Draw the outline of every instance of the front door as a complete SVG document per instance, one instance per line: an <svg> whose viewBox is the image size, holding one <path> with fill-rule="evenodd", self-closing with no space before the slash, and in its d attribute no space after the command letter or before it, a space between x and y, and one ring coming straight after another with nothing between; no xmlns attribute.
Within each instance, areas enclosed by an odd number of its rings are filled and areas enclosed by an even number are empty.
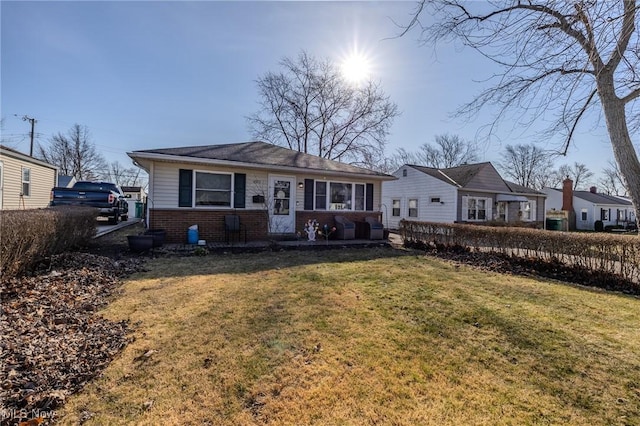
<svg viewBox="0 0 640 426"><path fill-rule="evenodd" d="M499 201L498 204L497 208L498 212L497 219L506 222L508 221L508 203L504 201Z"/></svg>
<svg viewBox="0 0 640 426"><path fill-rule="evenodd" d="M279 176L270 176L268 208L269 208L269 233L274 234L295 233L295 180L293 177Z"/></svg>

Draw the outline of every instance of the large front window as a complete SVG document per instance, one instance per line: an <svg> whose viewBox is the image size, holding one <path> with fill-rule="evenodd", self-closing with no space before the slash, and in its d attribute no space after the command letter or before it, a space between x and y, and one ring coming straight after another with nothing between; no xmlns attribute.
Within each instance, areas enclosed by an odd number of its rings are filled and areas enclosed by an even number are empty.
<svg viewBox="0 0 640 426"><path fill-rule="evenodd" d="M352 210L352 184L348 183L339 183L332 182L330 185L330 199L329 210Z"/></svg>
<svg viewBox="0 0 640 426"><path fill-rule="evenodd" d="M520 219L524 221L530 221L532 218L532 208L531 204L528 200L527 202L521 202L520 205Z"/></svg>
<svg viewBox="0 0 640 426"><path fill-rule="evenodd" d="M341 182L315 181L314 206L315 210L334 210L338 211L343 210L368 211L373 210L373 185L371 184Z"/></svg>
<svg viewBox="0 0 640 426"><path fill-rule="evenodd" d="M486 220L486 207L487 201L485 198L481 198L469 197L468 202L468 220L477 220L481 221Z"/></svg>
<svg viewBox="0 0 640 426"><path fill-rule="evenodd" d="M196 172L195 197L195 206L220 206L231 207L232 182L232 174L220 173Z"/></svg>

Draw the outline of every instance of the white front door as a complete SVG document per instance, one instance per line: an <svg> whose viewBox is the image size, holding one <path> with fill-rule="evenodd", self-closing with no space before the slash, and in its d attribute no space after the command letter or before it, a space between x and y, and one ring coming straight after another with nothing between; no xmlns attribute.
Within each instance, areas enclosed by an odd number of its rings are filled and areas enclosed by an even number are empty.
<svg viewBox="0 0 640 426"><path fill-rule="evenodd" d="M295 180L293 177L279 176L270 176L269 185L269 198L268 202L269 216L269 233L275 234L290 233L295 233Z"/></svg>

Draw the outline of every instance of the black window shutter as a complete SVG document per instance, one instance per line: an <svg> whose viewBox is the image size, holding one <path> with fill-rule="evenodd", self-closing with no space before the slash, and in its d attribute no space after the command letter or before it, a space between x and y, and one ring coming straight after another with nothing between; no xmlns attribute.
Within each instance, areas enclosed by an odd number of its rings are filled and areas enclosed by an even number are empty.
<svg viewBox="0 0 640 426"><path fill-rule="evenodd" d="M234 208L245 208L246 181L246 174L240 173L234 173L234 191L235 189L234 198Z"/></svg>
<svg viewBox="0 0 640 426"><path fill-rule="evenodd" d="M368 211L373 211L373 199L374 185L370 183L366 183L366 195L365 200L366 198L366 203L365 210Z"/></svg>
<svg viewBox="0 0 640 426"><path fill-rule="evenodd" d="M179 169L179 207L192 207L192 191L193 171L188 169Z"/></svg>
<svg viewBox="0 0 640 426"><path fill-rule="evenodd" d="M305 179L304 184L304 210L313 210L313 205L314 185L314 179Z"/></svg>

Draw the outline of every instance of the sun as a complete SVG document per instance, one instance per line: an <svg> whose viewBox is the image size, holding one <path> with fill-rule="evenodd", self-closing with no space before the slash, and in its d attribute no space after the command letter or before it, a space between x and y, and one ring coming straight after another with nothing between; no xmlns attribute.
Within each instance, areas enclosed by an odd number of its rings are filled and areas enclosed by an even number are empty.
<svg viewBox="0 0 640 426"><path fill-rule="evenodd" d="M371 64L369 59L364 55L357 53L351 53L341 62L341 72L346 81L354 84L358 84L369 80L371 75Z"/></svg>

